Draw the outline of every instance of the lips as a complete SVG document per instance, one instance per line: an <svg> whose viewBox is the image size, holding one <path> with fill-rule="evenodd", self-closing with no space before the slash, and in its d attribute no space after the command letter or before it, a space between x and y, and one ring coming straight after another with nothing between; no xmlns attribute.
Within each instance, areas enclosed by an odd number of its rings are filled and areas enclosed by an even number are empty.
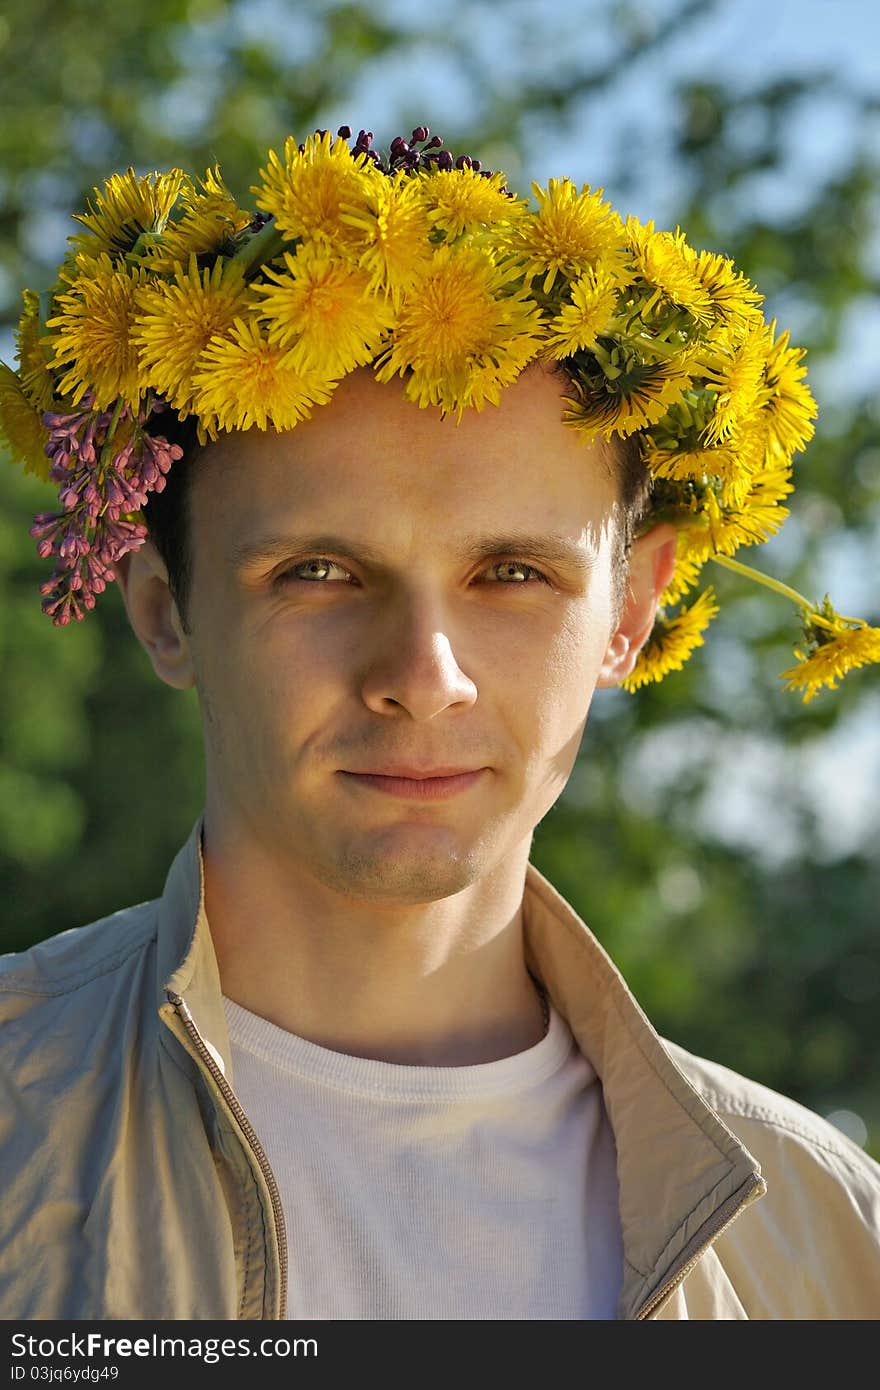
<svg viewBox="0 0 880 1390"><path fill-rule="evenodd" d="M360 775L368 775L410 778L416 780L424 780L432 778L459 776L480 770L480 768L455 766L441 766L430 768L419 768L411 766L393 764L378 768L359 770L348 770L355 771Z"/></svg>
<svg viewBox="0 0 880 1390"><path fill-rule="evenodd" d="M436 775L426 775L422 769L417 777L412 775L413 769L402 775L362 772L343 772L343 776L353 785L365 790L372 790L391 797L404 798L411 801L431 801L444 800L458 795L479 782L486 767Z"/></svg>

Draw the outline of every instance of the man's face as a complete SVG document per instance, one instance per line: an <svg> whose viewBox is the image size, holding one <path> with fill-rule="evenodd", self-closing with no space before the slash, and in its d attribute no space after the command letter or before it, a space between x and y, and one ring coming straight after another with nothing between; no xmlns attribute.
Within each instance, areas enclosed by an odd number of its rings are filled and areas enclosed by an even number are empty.
<svg viewBox="0 0 880 1390"><path fill-rule="evenodd" d="M603 452L562 423L561 380L536 364L501 394L501 406L465 412L460 423L407 402L397 381L381 386L367 369L344 378L330 403L288 433L253 431L225 436L198 459L190 491L190 532L193 562L189 644L203 712L207 766L207 805L231 834L246 834L335 891L361 899L404 904L435 900L462 890L531 843L532 832L558 798L570 776L612 626L617 488ZM441 800L416 800L385 792L351 774L394 764L485 769L465 790ZM568 547L570 558L548 558L521 537L553 538Z"/></svg>

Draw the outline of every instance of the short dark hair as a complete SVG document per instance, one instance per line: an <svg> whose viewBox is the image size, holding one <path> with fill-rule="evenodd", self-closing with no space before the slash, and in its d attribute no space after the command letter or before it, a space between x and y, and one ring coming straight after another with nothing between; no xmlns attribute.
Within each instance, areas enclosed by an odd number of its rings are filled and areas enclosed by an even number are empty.
<svg viewBox="0 0 880 1390"><path fill-rule="evenodd" d="M161 492L151 492L143 511L149 538L154 544L166 566L170 591L175 601L184 631L189 632L187 612L192 573L192 558L189 528L189 483L200 449L196 424L192 416L181 422L169 411L157 421L157 429L170 443L179 445L183 451L181 457L173 463L166 476L165 487Z"/></svg>
<svg viewBox="0 0 880 1390"><path fill-rule="evenodd" d="M169 589L175 601L184 631L189 632L187 611L192 575L192 557L189 527L189 486L194 467L201 452L194 419L190 417L181 422L169 411L161 420L161 433L171 442L181 445L184 454L170 467L163 492L150 494L144 513L149 536L164 561L168 573ZM650 506L651 477L643 461L640 437L635 434L623 439L615 439L609 448L617 468L622 521L617 537L618 549L614 571L614 614L618 614L624 598L629 551L634 537Z"/></svg>

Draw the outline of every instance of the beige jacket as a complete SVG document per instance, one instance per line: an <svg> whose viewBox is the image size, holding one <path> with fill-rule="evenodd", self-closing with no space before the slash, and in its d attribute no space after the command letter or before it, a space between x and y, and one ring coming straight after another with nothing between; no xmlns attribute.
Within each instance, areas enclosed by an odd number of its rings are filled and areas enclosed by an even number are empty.
<svg viewBox="0 0 880 1390"><path fill-rule="evenodd" d="M204 909L200 819L170 869L163 896L0 959L0 1313L4 1319L278 1319L285 1305L288 1255L279 1193L264 1153L235 1095L218 971ZM880 1167L828 1123L775 1093L660 1039L602 948L570 906L530 862L524 882L526 955L600 1076L616 1141L625 1267L618 1314L621 1319L860 1319L880 1316Z"/></svg>

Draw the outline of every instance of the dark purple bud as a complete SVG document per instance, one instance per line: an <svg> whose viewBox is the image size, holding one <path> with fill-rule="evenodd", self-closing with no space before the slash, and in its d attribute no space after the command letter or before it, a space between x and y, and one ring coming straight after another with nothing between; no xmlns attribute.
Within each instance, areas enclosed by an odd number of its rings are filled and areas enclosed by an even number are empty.
<svg viewBox="0 0 880 1390"><path fill-rule="evenodd" d="M427 140L430 134L429 128L425 126L419 126L413 129L411 138L413 142L423 142Z"/></svg>
<svg viewBox="0 0 880 1390"><path fill-rule="evenodd" d="M320 129L316 128L315 133L317 136L322 137L330 132L325 129Z"/></svg>
<svg viewBox="0 0 880 1390"><path fill-rule="evenodd" d="M471 166L474 170L479 172L481 169L481 162L478 158L471 161Z"/></svg>
<svg viewBox="0 0 880 1390"><path fill-rule="evenodd" d="M472 167L472 162L469 156L465 155L460 155L455 161L455 166L457 169L470 168Z"/></svg>
<svg viewBox="0 0 880 1390"><path fill-rule="evenodd" d="M397 154L404 154L409 150L409 146L402 136L397 136L391 141L390 151L393 156Z"/></svg>
<svg viewBox="0 0 880 1390"><path fill-rule="evenodd" d="M438 156L437 160L439 167L443 170L451 170L453 167L453 161L451 153L446 150L441 150Z"/></svg>
<svg viewBox="0 0 880 1390"><path fill-rule="evenodd" d="M442 147L443 143L443 139L439 135L435 135L430 138L427 147L429 149Z"/></svg>
<svg viewBox="0 0 880 1390"><path fill-rule="evenodd" d="M350 139L352 134L351 128L347 125L343 125L338 128L337 135L346 140Z"/></svg>
<svg viewBox="0 0 880 1390"><path fill-rule="evenodd" d="M298 144L298 151L301 153L305 153L305 144L306 143L302 142Z"/></svg>

